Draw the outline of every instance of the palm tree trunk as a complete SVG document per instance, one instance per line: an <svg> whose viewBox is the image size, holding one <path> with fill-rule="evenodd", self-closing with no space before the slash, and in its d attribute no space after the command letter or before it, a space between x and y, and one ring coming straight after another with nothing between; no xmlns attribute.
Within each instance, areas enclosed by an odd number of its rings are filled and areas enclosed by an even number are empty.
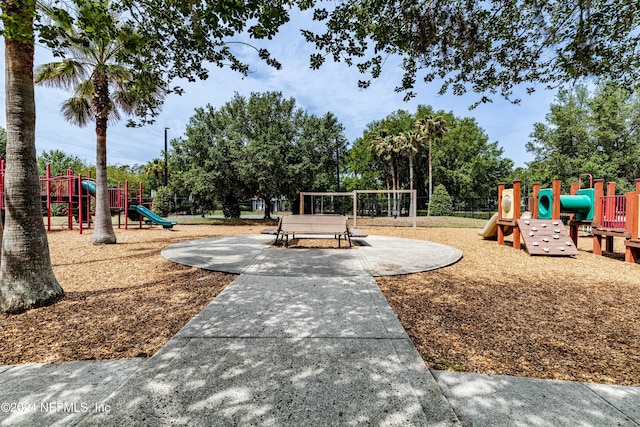
<svg viewBox="0 0 640 427"><path fill-rule="evenodd" d="M92 240L93 244L116 244L116 237L112 222L109 203L107 173L106 146L106 132L100 132L101 128L96 127L97 140L96 163L96 186L95 205L96 209L95 218L95 228Z"/></svg>
<svg viewBox="0 0 640 427"><path fill-rule="evenodd" d="M5 189L6 219L0 266L0 311L14 313L53 303L64 297L64 293L53 273L46 233L42 218L41 199L35 148L35 109L33 71L34 49L33 42L11 39L5 34L7 142L7 157L5 177ZM11 18L23 19L35 11L35 2L3 2L3 12Z"/></svg>
<svg viewBox="0 0 640 427"><path fill-rule="evenodd" d="M94 96L93 103L96 113L96 193L95 197L96 201L95 228L92 240L94 245L105 244L116 244L116 237L111 218L111 214L109 203L107 173L107 150L106 146L107 138L107 121L111 107L111 103L109 99L109 90L106 76L96 73L94 80Z"/></svg>
<svg viewBox="0 0 640 427"><path fill-rule="evenodd" d="M409 149L409 172L410 190L414 190L414 180L413 161L413 154L411 153L411 149ZM410 213L414 212L413 205L413 197L414 196L410 195Z"/></svg>
<svg viewBox="0 0 640 427"><path fill-rule="evenodd" d="M428 193L429 197L428 202L427 216L430 216L430 208L432 196L432 140L430 137L429 142L429 147L428 164L429 184Z"/></svg>

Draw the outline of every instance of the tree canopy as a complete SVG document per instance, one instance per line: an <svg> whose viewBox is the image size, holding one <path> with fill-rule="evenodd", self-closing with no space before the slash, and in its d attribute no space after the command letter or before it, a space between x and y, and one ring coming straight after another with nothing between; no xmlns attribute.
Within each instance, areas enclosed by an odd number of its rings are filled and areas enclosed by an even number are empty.
<svg viewBox="0 0 640 427"><path fill-rule="evenodd" d="M555 179L560 179L567 185L577 180L580 174L589 173L594 177L616 182L624 189L631 190L634 179L640 177L640 95L612 82L604 82L591 92L586 86L580 85L571 90L560 90L555 103L551 105L545 123L536 123L531 136L532 140L527 144L527 151L533 154L534 160L528 164L530 179L548 185Z"/></svg>
<svg viewBox="0 0 640 427"><path fill-rule="evenodd" d="M496 93L518 103L513 97L513 86L522 85L532 92L540 85L555 85L590 76L613 78L622 83L636 84L640 60L637 53L640 46L640 3L634 0L606 1L565 0L469 1L425 2L414 0L400 2L384 0L366 1L356 0L340 3L333 9L318 7L314 10L314 19L325 24L324 31L302 31L306 38L322 52L311 55L311 67L319 68L327 57L357 66L365 75L359 86L368 87L371 78L378 78L389 55L398 55L403 58L404 76L395 91L405 92L407 98L414 97L418 78L427 83L436 82L441 84L441 93L451 90L456 96L470 91L481 94L478 102L488 102Z"/></svg>
<svg viewBox="0 0 640 427"><path fill-rule="evenodd" d="M376 155L371 144L382 135L393 136L412 131L415 127L416 121L424 121L429 118L440 117L446 124L449 131L433 141L433 179L434 185L442 184L450 195L455 198L467 198L490 197L495 191L496 184L510 174L513 166L513 161L502 157L503 151L496 142L490 143L485 133L472 118L460 118L450 112L436 111L431 107L421 105L413 115L403 110L397 111L380 120L368 124L362 136L355 141L348 155L350 176L348 189L379 188L387 188L387 178L396 170L399 189L406 189L410 187L410 174L408 157L399 151L390 153L388 159L393 158L393 164L386 166L387 161ZM428 150L426 144L420 144L413 158L415 173L415 186L420 196L428 196Z"/></svg>
<svg viewBox="0 0 640 427"><path fill-rule="evenodd" d="M190 197L201 207L211 206L214 200L238 200L256 196L266 201L265 217L269 217L269 204L272 198L284 196L293 201L300 191L327 190L337 189L336 165L337 153L344 153L346 149L346 140L343 134L343 129L336 117L329 113L322 117L312 116L297 106L293 98L286 99L280 92L251 93L248 98L238 95L217 110L210 105L197 109L187 128L186 138L172 141L171 167L173 171L172 183L175 187L188 189Z"/></svg>

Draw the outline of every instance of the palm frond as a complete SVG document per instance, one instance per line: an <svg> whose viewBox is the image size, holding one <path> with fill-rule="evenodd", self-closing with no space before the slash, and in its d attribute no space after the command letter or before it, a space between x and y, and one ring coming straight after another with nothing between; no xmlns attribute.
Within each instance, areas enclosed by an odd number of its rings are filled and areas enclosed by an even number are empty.
<svg viewBox="0 0 640 427"><path fill-rule="evenodd" d="M76 97L81 97L86 99L90 102L91 98L93 97L94 91L94 83L92 79L86 79L85 81L79 82L74 91Z"/></svg>
<svg viewBox="0 0 640 427"><path fill-rule="evenodd" d="M88 71L85 66L81 63L72 59L65 59L61 61L49 63L37 67L35 74L35 83L44 85L50 87L62 88L66 90L72 90L78 84L88 76Z"/></svg>
<svg viewBox="0 0 640 427"><path fill-rule="evenodd" d="M92 113L91 103L87 98L81 97L72 97L62 103L61 110L65 119L71 123L83 127L87 125L90 122L94 120L94 116Z"/></svg>

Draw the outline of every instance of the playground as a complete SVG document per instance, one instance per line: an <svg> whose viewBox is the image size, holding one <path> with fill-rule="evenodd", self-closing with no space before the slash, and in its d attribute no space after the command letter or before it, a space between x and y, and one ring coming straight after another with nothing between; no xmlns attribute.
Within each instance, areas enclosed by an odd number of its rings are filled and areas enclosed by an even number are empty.
<svg viewBox="0 0 640 427"><path fill-rule="evenodd" d="M582 233L578 237L579 257L531 257L523 250L514 250L508 236L504 246L483 239L475 233L487 221L480 221L469 228L360 227L370 234L421 239L452 246L463 251L464 257L457 264L430 272L380 278L376 280L429 368L495 374L640 386L640 307L640 277L637 264L624 263L624 242L616 238L615 254L596 255L592 254L592 237ZM8 338L0 343L1 364L7 364L151 356L236 276L185 267L160 258L161 249L171 244L205 237L258 234L265 225L261 220L234 226L179 226L169 233L161 228L117 230L119 245L91 246L91 229L82 233L58 228L48 233L54 270L67 295L65 300L55 305L0 319L0 326ZM331 240L301 241L300 246L331 245Z"/></svg>

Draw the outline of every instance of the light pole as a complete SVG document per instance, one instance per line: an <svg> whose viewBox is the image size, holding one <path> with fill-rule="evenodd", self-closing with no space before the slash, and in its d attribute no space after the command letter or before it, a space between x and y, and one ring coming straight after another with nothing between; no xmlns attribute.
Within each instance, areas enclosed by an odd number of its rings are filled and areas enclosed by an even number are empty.
<svg viewBox="0 0 640 427"><path fill-rule="evenodd" d="M167 187L168 185L168 168L167 155L168 151L167 140L167 133L168 127L165 127L164 130L164 182L164 186Z"/></svg>

